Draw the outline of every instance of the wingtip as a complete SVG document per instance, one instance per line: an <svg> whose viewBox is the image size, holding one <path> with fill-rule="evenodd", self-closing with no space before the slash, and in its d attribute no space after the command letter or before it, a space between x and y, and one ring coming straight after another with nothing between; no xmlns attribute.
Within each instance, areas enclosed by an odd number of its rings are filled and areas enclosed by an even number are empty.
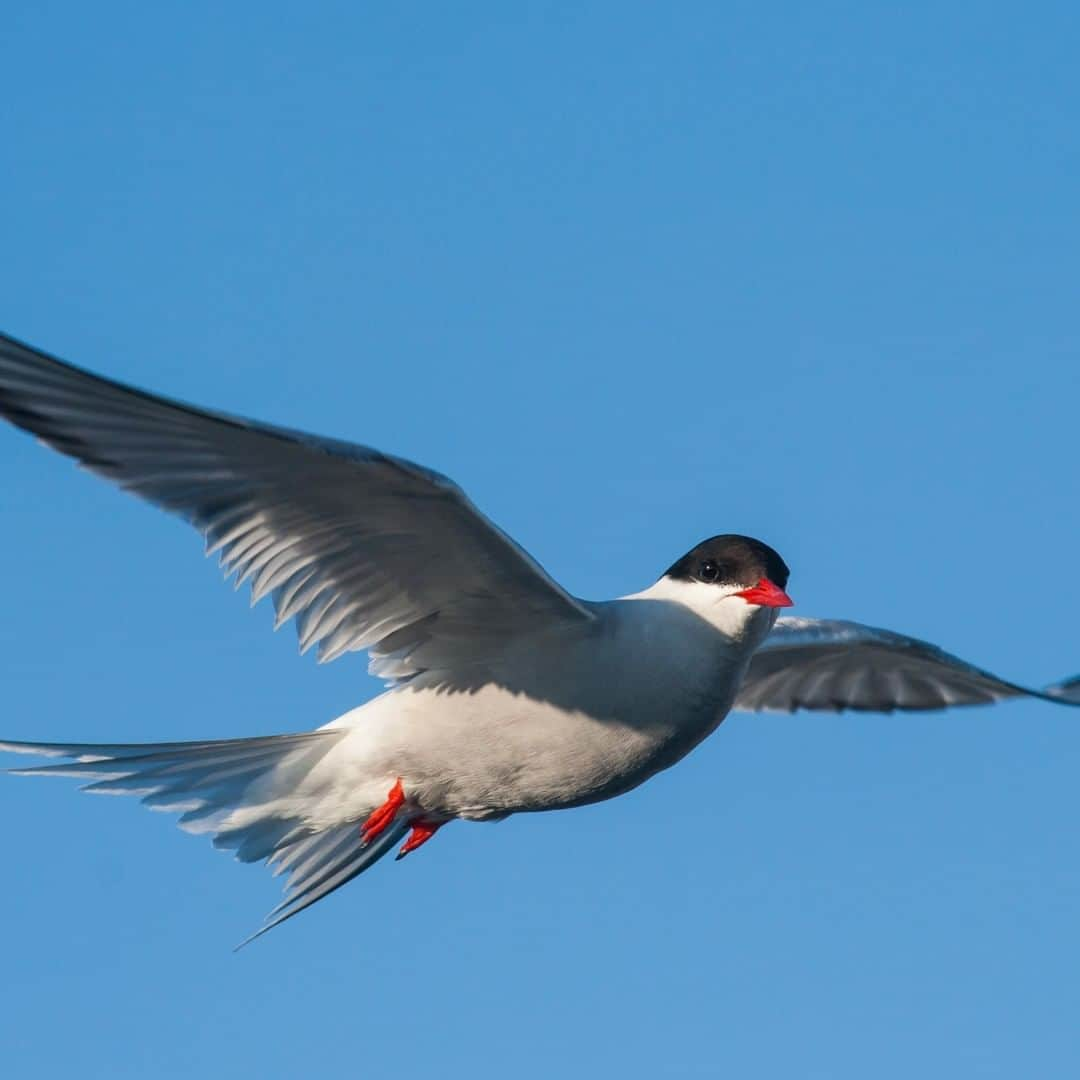
<svg viewBox="0 0 1080 1080"><path fill-rule="evenodd" d="M65 747L60 745L42 744L10 740L2 740L0 744L0 752L54 758L61 757L74 757L70 747ZM18 770L5 770L10 773Z"/></svg>
<svg viewBox="0 0 1080 1080"><path fill-rule="evenodd" d="M231 950L234 955L259 938L274 926L273 922L264 925L237 944Z"/></svg>
<svg viewBox="0 0 1080 1080"><path fill-rule="evenodd" d="M1044 688L1044 695L1064 704L1080 705L1080 674Z"/></svg>

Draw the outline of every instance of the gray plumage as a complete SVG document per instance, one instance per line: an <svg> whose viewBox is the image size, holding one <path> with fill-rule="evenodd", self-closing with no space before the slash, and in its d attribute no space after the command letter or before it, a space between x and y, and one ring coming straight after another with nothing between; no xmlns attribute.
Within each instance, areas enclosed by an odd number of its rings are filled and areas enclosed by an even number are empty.
<svg viewBox="0 0 1080 1080"><path fill-rule="evenodd" d="M853 623L776 617L786 605L787 566L776 550L753 538L724 533L695 546L647 589L610 602L585 602L566 593L526 552L477 510L458 486L437 472L376 450L196 408L104 380L0 335L0 414L96 473L194 524L237 585L250 581L252 603L272 595L277 625L294 620L302 651L316 646L321 661L367 649L373 672L389 682L389 691L312 733L237 740L137 745L6 742L0 749L66 759L18 773L81 778L88 793L135 795L151 808L179 813L181 828L208 835L243 862L265 861L287 880L285 896L259 933L286 920L366 870L409 833L404 852L451 820L498 820L510 814L573 807L624 793L681 759L722 722L730 709L913 710L988 702L1025 695L1068 704L1080 704L1080 679L1031 692L914 639Z"/></svg>

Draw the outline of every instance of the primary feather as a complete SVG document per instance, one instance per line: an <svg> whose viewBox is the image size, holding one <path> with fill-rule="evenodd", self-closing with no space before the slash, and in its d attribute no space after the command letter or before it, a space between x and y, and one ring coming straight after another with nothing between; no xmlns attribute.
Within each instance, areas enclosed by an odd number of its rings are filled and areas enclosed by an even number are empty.
<svg viewBox="0 0 1080 1080"><path fill-rule="evenodd" d="M320 661L330 661L348 651L370 650L375 673L401 681L429 668L465 662L499 649L511 637L540 623L589 621L590 611L556 584L526 552L477 510L457 485L435 471L373 449L192 407L87 373L0 334L0 414L119 486L187 519L205 536L208 553L218 553L223 569L240 584L250 580L252 603L272 594L277 625L294 618L302 651L317 646Z"/></svg>
<svg viewBox="0 0 1080 1080"><path fill-rule="evenodd" d="M745 711L848 710L882 712L931 710L960 705L984 704L1019 697L1033 697L1068 704L1080 704L1079 679L1038 690L1023 687L970 664L923 640L846 620L822 620L791 616L781 617L753 657L738 694L734 708Z"/></svg>

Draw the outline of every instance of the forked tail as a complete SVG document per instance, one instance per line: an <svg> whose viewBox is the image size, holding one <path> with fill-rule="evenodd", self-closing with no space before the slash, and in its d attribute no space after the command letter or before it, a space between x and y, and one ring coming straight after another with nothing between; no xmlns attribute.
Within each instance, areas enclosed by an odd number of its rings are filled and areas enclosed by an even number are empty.
<svg viewBox="0 0 1080 1080"><path fill-rule="evenodd" d="M0 750L68 759L62 763L10 770L15 775L74 777L88 781L81 789L90 793L136 795L151 809L180 813L179 826L189 832L212 834L215 847L234 850L237 858L245 862L266 861L276 875L288 874L283 901L268 915L262 927L238 948L345 884L386 854L409 828L403 817L397 817L373 838L367 841L355 822L319 829L309 824L291 797L301 781L343 737L341 730L322 730L301 734L217 741L146 744L75 744L0 742Z"/></svg>

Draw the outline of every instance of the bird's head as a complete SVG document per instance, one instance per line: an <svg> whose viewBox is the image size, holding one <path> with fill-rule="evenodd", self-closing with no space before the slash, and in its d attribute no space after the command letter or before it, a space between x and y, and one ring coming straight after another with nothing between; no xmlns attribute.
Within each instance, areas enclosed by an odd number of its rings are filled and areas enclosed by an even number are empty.
<svg viewBox="0 0 1080 1080"><path fill-rule="evenodd" d="M741 638L750 633L763 638L773 626L780 608L791 606L793 602L785 591L789 576L789 569L777 552L761 541L741 535L723 534L703 541L673 564L657 584L668 598L683 603L729 636Z"/></svg>

